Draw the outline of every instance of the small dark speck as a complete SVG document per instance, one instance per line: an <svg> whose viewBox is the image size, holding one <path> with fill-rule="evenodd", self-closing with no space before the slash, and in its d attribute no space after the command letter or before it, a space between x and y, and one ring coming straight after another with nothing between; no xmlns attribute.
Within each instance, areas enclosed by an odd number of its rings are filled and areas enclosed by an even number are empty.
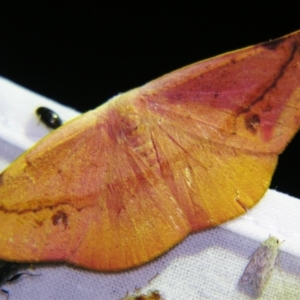
<svg viewBox="0 0 300 300"><path fill-rule="evenodd" d="M43 225L43 221L41 221L35 220L36 224L40 227Z"/></svg>
<svg viewBox="0 0 300 300"><path fill-rule="evenodd" d="M52 221L54 226L56 226L62 224L65 226L65 229L68 225L68 216L65 212L60 210L61 211L57 211L52 217Z"/></svg>
<svg viewBox="0 0 300 300"><path fill-rule="evenodd" d="M178 93L177 95L176 93L176 98L180 100L182 97L182 93Z"/></svg>
<svg viewBox="0 0 300 300"><path fill-rule="evenodd" d="M269 103L263 108L263 112L268 112L272 111L272 107Z"/></svg>

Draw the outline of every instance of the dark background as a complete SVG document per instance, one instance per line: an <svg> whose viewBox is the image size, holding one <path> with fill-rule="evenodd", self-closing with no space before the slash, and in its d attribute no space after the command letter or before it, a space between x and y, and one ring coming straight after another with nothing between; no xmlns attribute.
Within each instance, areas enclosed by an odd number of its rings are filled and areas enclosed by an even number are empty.
<svg viewBox="0 0 300 300"><path fill-rule="evenodd" d="M225 52L269 40L300 29L300 17L298 2L284 1L277 4L272 1L268 6L266 2L242 1L229 2L205 1L116 1L94 1L96 2L54 1L18 2L0 3L0 75L41 94L63 103L83 112L94 108L109 98L119 93L141 85L166 73L191 63ZM272 187L300 198L300 179L298 175L300 164L300 135L298 135L280 158L279 165L273 179Z"/></svg>

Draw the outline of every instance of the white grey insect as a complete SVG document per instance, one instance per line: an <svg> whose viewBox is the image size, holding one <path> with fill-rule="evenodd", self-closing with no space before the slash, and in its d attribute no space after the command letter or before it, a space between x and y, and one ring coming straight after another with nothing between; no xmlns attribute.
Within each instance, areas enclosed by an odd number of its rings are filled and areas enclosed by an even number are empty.
<svg viewBox="0 0 300 300"><path fill-rule="evenodd" d="M280 244L278 239L271 236L266 240L261 245L253 254L239 281L238 285L239 289L250 296L255 297L259 297L261 294L265 285L269 278L275 264L278 253L279 244Z"/></svg>

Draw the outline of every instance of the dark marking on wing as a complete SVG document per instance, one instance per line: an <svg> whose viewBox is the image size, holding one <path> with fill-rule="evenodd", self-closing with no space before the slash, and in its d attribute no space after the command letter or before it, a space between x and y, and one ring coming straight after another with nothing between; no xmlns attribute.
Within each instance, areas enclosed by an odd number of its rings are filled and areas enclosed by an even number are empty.
<svg viewBox="0 0 300 300"><path fill-rule="evenodd" d="M257 132L258 127L260 123L260 118L258 114L252 114L245 117L245 127L254 134Z"/></svg>
<svg viewBox="0 0 300 300"><path fill-rule="evenodd" d="M65 226L65 229L68 225L68 216L64 211L60 210L61 211L57 211L52 217L52 222L54 226L56 226L62 224Z"/></svg>
<svg viewBox="0 0 300 300"><path fill-rule="evenodd" d="M289 57L285 63L283 64L279 70L277 75L268 87L262 92L260 96L259 96L255 99L246 107L242 107L237 111L237 115L243 114L248 112L251 111L251 107L260 102L264 100L265 95L269 93L273 88L275 88L278 82L283 76L286 69L290 63L293 59L297 49L297 45L298 44L294 43Z"/></svg>

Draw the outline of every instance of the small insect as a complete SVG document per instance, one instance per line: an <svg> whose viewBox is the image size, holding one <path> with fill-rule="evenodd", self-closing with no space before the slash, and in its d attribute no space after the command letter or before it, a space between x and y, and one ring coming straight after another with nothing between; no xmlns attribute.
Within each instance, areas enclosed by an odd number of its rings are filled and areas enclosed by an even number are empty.
<svg viewBox="0 0 300 300"><path fill-rule="evenodd" d="M158 290L153 290L155 291L150 291L149 293L145 294L136 294L127 296L120 300L164 300L164 298L163 298Z"/></svg>
<svg viewBox="0 0 300 300"><path fill-rule="evenodd" d="M267 240L263 242L259 248L254 252L240 280L238 285L240 290L253 297L259 297L261 294L265 285L269 278L275 264L278 252L279 245L279 241L277 238L270 236Z"/></svg>
<svg viewBox="0 0 300 300"><path fill-rule="evenodd" d="M45 107L39 107L36 111L36 113L41 121L45 124L48 128L55 129L61 126L63 122L62 121L58 114L50 109Z"/></svg>

